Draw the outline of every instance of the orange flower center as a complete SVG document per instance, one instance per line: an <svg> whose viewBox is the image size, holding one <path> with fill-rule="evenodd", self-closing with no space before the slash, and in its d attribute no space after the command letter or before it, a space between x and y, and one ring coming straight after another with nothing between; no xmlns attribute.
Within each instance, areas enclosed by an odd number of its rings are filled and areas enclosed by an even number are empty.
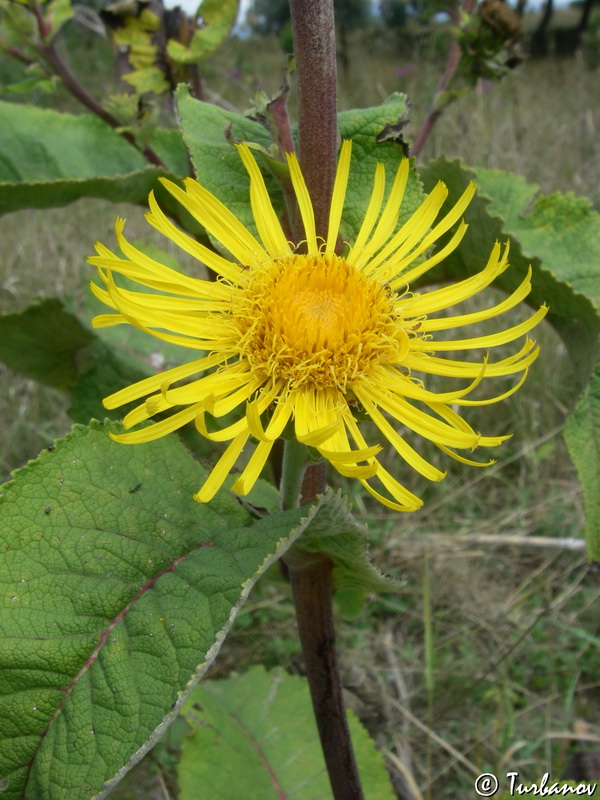
<svg viewBox="0 0 600 800"><path fill-rule="evenodd" d="M254 270L248 285L237 298L232 311L240 335L240 354L248 359L255 374L263 372L265 378L285 381L290 388L312 385L317 388L336 387L345 391L349 382L366 375L377 363L401 361L408 351L408 333L394 313L395 295L385 286L378 283L337 256L294 255Z"/></svg>

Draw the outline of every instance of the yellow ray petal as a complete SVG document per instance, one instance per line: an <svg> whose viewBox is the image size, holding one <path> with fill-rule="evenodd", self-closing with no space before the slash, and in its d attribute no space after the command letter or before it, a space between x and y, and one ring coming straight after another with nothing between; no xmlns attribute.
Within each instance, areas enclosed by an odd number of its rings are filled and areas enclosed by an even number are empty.
<svg viewBox="0 0 600 800"><path fill-rule="evenodd" d="M238 265L213 252L190 236L182 231L172 222L166 216L160 208L152 191L149 196L149 206L151 210L144 216L149 223L183 250L227 279L237 284L243 283L247 280ZM187 209L191 211L187 194L174 184L167 187Z"/></svg>
<svg viewBox="0 0 600 800"><path fill-rule="evenodd" d="M423 501L403 486L391 476L379 462L377 462L378 469L377 476L392 495L399 503L395 503L386 498L371 487L366 480L359 479L361 483L369 492L373 496L385 505L390 508L401 511L413 511L418 509L422 505ZM367 448L368 446L355 420L350 415L345 421L354 441L359 448Z"/></svg>
<svg viewBox="0 0 600 800"><path fill-rule="evenodd" d="M474 362L467 362L438 358L429 355L419 357L409 354L404 360L404 365L409 369L425 373L449 377L466 378L475 377L481 368L481 364ZM486 369L486 377L495 377L511 375L526 369L535 361L539 353L539 349L533 340L527 339L523 346L516 354L497 362L488 362Z"/></svg>
<svg viewBox="0 0 600 800"><path fill-rule="evenodd" d="M281 388L281 383L275 383L269 390L265 391L254 401L247 404L246 413L247 425L252 435L259 441L264 442L273 441L272 436L266 434L261 421L260 416L273 402L280 392ZM274 427L277 429L278 425Z"/></svg>
<svg viewBox="0 0 600 800"><path fill-rule="evenodd" d="M305 232L308 252L309 255L318 255L318 250L316 235L316 229L314 213L312 202L302 173L295 154L291 153L286 153L286 157L294 190L295 192Z"/></svg>
<svg viewBox="0 0 600 800"><path fill-rule="evenodd" d="M260 388L263 382L263 378L258 378L249 373L250 377L246 385L241 386L237 391L230 394L226 397L207 404L207 409L213 416L218 417L224 416L246 402L252 395L256 391Z"/></svg>
<svg viewBox="0 0 600 800"><path fill-rule="evenodd" d="M260 441L256 447L246 466L231 488L233 492L244 495L251 491L265 465L273 446L273 441L264 442Z"/></svg>
<svg viewBox="0 0 600 800"><path fill-rule="evenodd" d="M91 322L93 328L101 328L110 327L121 324L129 324L128 320L120 314L101 314L92 318Z"/></svg>
<svg viewBox="0 0 600 800"><path fill-rule="evenodd" d="M421 239L430 227L439 212L448 193L446 185L439 181L432 191L425 199L421 205L411 216L408 220L383 248L380 252L371 259L365 269L371 275L381 263L392 258L401 258L403 254L414 247Z"/></svg>
<svg viewBox="0 0 600 800"><path fill-rule="evenodd" d="M493 437L476 434L469 424L452 409L443 404L438 404L432 403L427 405L450 425L458 430L462 430L469 435L477 436L477 447L485 446L490 447L494 447L499 445L510 438L512 435L506 435Z"/></svg>
<svg viewBox="0 0 600 800"><path fill-rule="evenodd" d="M349 174L352 146L352 140L344 140L341 147L338 162L332 196L329 218L327 238L325 248L325 253L334 255L336 247L340 224L346 193Z"/></svg>
<svg viewBox="0 0 600 800"><path fill-rule="evenodd" d="M446 258L458 247L468 229L468 225L462 221L448 243L429 257L408 272L403 271L414 261L413 253L398 262L393 259L382 265L375 274L378 280L388 283L393 290L397 290L401 287L409 286L420 277ZM400 276L395 278L396 274Z"/></svg>
<svg viewBox="0 0 600 800"><path fill-rule="evenodd" d="M167 386L162 387L162 398L171 406L186 404L193 402L205 402L209 397L218 398L229 395L241 386L246 386L249 381L249 374L238 374L228 370L210 374L183 386L171 389Z"/></svg>
<svg viewBox="0 0 600 800"><path fill-rule="evenodd" d="M368 381L367 390L372 381L381 391L387 391L405 398L428 402L456 403L475 389L481 382L485 375L487 366L487 357L480 365L480 373L464 389L448 392L442 392L438 393L427 390L422 386L422 382L403 374L389 365L381 365L373 370Z"/></svg>
<svg viewBox="0 0 600 800"><path fill-rule="evenodd" d="M139 430L122 434L116 434L110 433L111 438L118 442L128 444L135 444L147 442L155 440L178 429L193 419L194 419L199 408L199 403L176 413L166 419L143 428Z"/></svg>
<svg viewBox="0 0 600 800"><path fill-rule="evenodd" d="M461 448L471 448L476 446L480 437L463 421L464 425L459 428L442 422L420 410L401 398L382 391L373 391L372 396L379 406L399 422L420 435L434 442ZM371 411L364 402L373 404L368 396L359 397L367 412L371 416Z"/></svg>
<svg viewBox="0 0 600 800"><path fill-rule="evenodd" d="M185 179L185 191L181 190L177 185L161 177L161 182L165 187L234 257L241 264L248 264L255 266L268 260L268 255L262 246L233 213L210 192L193 179L189 178ZM238 268L238 273L242 271Z"/></svg>
<svg viewBox="0 0 600 800"><path fill-rule="evenodd" d="M382 415L367 395L362 393L357 393L357 397L363 405L366 412L375 424L401 457L414 469L428 479L433 481L437 481L441 480L445 477L445 473L440 471L418 454L393 428Z"/></svg>
<svg viewBox="0 0 600 800"><path fill-rule="evenodd" d="M262 174L254 157L247 144L237 145L238 152L250 177L250 194L252 211L259 235L269 254L273 258L279 258L289 256L292 252L273 208Z"/></svg>
<svg viewBox="0 0 600 800"><path fill-rule="evenodd" d="M203 437L216 442L222 442L231 440L241 433L248 430L247 422L245 417L230 425L217 431L212 433L208 431L205 420L206 412L204 408L200 408L195 419L195 424L198 431Z"/></svg>
<svg viewBox="0 0 600 800"><path fill-rule="evenodd" d="M194 495L194 499L202 503L210 501L221 487L227 476L233 467L247 442L250 433L246 430L238 435L231 443L220 458L207 479L199 491Z"/></svg>
<svg viewBox="0 0 600 800"><path fill-rule="evenodd" d="M497 462L495 459L491 459L487 462L478 462L471 459L466 458L455 453L442 445L437 445L443 452L455 460L466 465L478 467L487 467L492 465Z"/></svg>
<svg viewBox="0 0 600 800"><path fill-rule="evenodd" d="M359 232L346 260L351 264L356 264L363 250L364 246L374 227L380 212L384 194L385 186L385 166L381 163L377 163L376 166L370 198Z"/></svg>
<svg viewBox="0 0 600 800"><path fill-rule="evenodd" d="M432 230L424 237L416 248L410 252L407 261L412 262L436 242L459 218L464 212L475 194L475 185L471 182L465 190L457 202L452 208ZM406 244L401 247L395 254L395 258L401 257L408 251L412 244L407 240ZM399 269L403 269L406 263L404 261L399 264ZM465 224L463 221L463 235L465 228Z"/></svg>
<svg viewBox="0 0 600 800"><path fill-rule="evenodd" d="M364 263L385 244L392 234L396 226L399 217L401 205L408 178L410 164L409 159L405 158L400 162L389 196L373 235L365 247L363 254L355 265L360 266Z"/></svg>
<svg viewBox="0 0 600 800"><path fill-rule="evenodd" d="M428 315L454 305L471 297L492 283L494 279L508 268L508 244L502 253L501 244L496 242L484 269L475 275L445 287L420 295L415 295L410 305L410 312L416 316ZM391 282L391 287L395 288L395 282Z"/></svg>
<svg viewBox="0 0 600 800"><path fill-rule="evenodd" d="M525 369L518 382L513 386L502 394L494 396L490 398L479 399L475 400L459 399L453 402L459 406L481 406L490 405L505 400L516 392L524 383L528 373L528 369Z"/></svg>
<svg viewBox="0 0 600 800"><path fill-rule="evenodd" d="M495 305L483 310L461 315L450 316L441 318L428 318L423 321L419 329L419 333L432 332L456 328L472 324L498 316L513 308L528 296L531 289L531 278L532 270L530 266L527 275L523 282L506 299Z"/></svg>
<svg viewBox="0 0 600 800"><path fill-rule="evenodd" d="M376 462L366 465L351 465L336 461L330 461L331 465L343 476L355 479L368 479L377 475L379 466Z"/></svg>
<svg viewBox="0 0 600 800"><path fill-rule="evenodd" d="M203 358L198 359L144 379L106 397L103 401L103 405L109 409L113 409L156 391L164 385L168 385L202 371L214 367L226 358L221 353L213 353Z"/></svg>
<svg viewBox="0 0 600 800"><path fill-rule="evenodd" d="M528 319L521 323L499 332L466 339L426 341L422 344L425 350L434 349L439 352L448 351L486 348L499 346L515 340L531 330L544 318L548 310L548 306L543 306ZM413 350L420 349L418 340L413 343Z"/></svg>

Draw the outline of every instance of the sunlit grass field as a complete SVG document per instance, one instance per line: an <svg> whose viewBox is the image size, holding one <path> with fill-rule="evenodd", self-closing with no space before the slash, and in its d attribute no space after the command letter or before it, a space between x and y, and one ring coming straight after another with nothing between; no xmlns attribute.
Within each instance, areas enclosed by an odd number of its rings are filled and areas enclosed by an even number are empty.
<svg viewBox="0 0 600 800"><path fill-rule="evenodd" d="M543 349L522 391L501 405L472 410L468 420L486 434L515 433L494 455L499 463L485 471L437 460L450 473L443 483L427 485L392 459L387 466L427 499L423 511L405 516L389 512L365 497L354 483L343 486L372 531L372 560L402 582L398 593L370 598L361 612L340 602L340 635L349 705L357 712L384 752L400 799L473 797L473 782L478 773L518 771L523 781L536 781L547 771L557 780L566 772L576 747L599 749L600 638L598 573L588 568L582 549L568 549L566 538L582 540L583 517L581 492L560 432L566 411L562 396L563 377L567 372L563 346L550 328L541 326L537 335ZM600 114L597 90L598 76L576 60L528 62L498 85L482 85L453 105L435 128L420 161L439 155L462 157L466 163L516 171L547 193L557 191L586 194L600 210ZM115 215L127 216L129 239L166 245L143 220L143 209L86 199L61 210L16 212L1 218L0 311L20 311L40 296L66 297L82 315L91 268L84 264L96 238L111 244ZM412 120L405 137L414 137L431 101L444 64L427 51L402 51L394 39L376 40L366 36L353 41L349 71L340 70L340 108L379 104L394 90L409 94ZM212 671L220 677L246 662L302 669L288 586L275 569L245 606ZM3 479L70 428L66 398L0 367L0 471ZM269 45L230 41L204 68L207 99L240 111L249 106L257 89L276 91L287 62L275 39ZM160 798L177 796L168 738L113 797ZM112 78L109 69L89 72L95 91ZM585 722L592 726L578 743L574 731ZM59 106L75 110L67 99L59 96Z"/></svg>

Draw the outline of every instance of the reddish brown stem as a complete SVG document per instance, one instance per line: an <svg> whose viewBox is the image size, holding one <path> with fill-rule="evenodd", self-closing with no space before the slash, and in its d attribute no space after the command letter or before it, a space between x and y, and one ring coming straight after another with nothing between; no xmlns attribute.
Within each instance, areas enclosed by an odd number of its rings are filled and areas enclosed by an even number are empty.
<svg viewBox="0 0 600 800"><path fill-rule="evenodd" d="M336 54L333 0L290 0L295 55L298 96L298 120L299 160L314 207L317 236L325 238L327 234L329 211L336 167L337 139L337 105Z"/></svg>
<svg viewBox="0 0 600 800"><path fill-rule="evenodd" d="M0 49L4 51L9 55L27 66L30 66L35 63L34 59L33 59L26 55L16 48L15 48L4 41L0 39Z"/></svg>
<svg viewBox="0 0 600 800"><path fill-rule="evenodd" d="M349 733L339 676L339 667L332 611L333 584L331 560L323 555L306 555L303 562L301 552L287 559L296 610L300 639L302 644L313 707L330 780L333 796L337 800L364 800Z"/></svg>
<svg viewBox="0 0 600 800"><path fill-rule="evenodd" d="M289 569L299 630L313 706L334 800L364 800L352 747L343 700L333 620L332 600L334 591L331 560L324 554L307 554L299 546L287 554L285 559ZM336 101L336 57L333 0L290 0L298 92L299 160L314 207L317 236L325 238L327 234L331 199L336 168L337 136ZM305 471L301 491L301 503L312 503L326 488L325 464L309 465Z"/></svg>
<svg viewBox="0 0 600 800"><path fill-rule="evenodd" d="M442 114L447 104L440 106L434 106L430 109L426 118L419 132L411 149L411 155L417 157L421 151L435 124ZM458 43L454 42L451 49L445 69L444 73L437 88L435 98L439 98L440 94L447 90L454 76L462 58L462 52Z"/></svg>
<svg viewBox="0 0 600 800"><path fill-rule="evenodd" d="M334 800L364 800L348 726L342 691L333 617L332 601L334 590L332 571L333 565L329 557L323 554L306 553L295 547L285 559L292 588L300 638L302 646L313 707ZM326 461L306 467L301 488L301 505L309 504L326 491Z"/></svg>

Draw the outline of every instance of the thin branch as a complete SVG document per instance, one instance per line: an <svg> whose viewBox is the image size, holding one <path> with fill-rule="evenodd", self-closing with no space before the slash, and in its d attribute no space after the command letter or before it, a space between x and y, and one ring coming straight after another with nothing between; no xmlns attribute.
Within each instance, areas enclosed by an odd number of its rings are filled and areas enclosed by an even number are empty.
<svg viewBox="0 0 600 800"><path fill-rule="evenodd" d="M434 102L419 132L411 149L411 156L418 157L435 124L453 99L449 99L443 103L439 103L440 96L447 91L462 60L462 51L458 42L453 42L444 72L436 90ZM476 0L464 0L462 7L463 11L470 13L474 10ZM455 23L458 23L460 16L456 8L452 6L450 13Z"/></svg>
<svg viewBox="0 0 600 800"><path fill-rule="evenodd" d="M4 50L7 54L26 65L26 66L30 66L36 63L35 60L25 54L16 48L9 44L3 40L0 40L0 49Z"/></svg>
<svg viewBox="0 0 600 800"><path fill-rule="evenodd" d="M165 168L164 163L151 147L140 148L131 132L118 130L122 125L121 121L105 109L84 87L71 72L58 53L52 40L48 41L52 31L50 26L44 18L39 4L34 3L31 8L37 23L40 40L36 45L36 49L58 77L70 93L81 103L106 123L117 131L127 141L141 151L149 162L158 166Z"/></svg>
<svg viewBox="0 0 600 800"><path fill-rule="evenodd" d="M119 133L125 139L140 150L149 162L161 167L165 167L163 162L153 149L148 146L143 149L139 148L134 137L130 132L117 130L123 125L120 121L103 107L79 82L70 71L55 49L53 44L38 43L38 50L42 56L52 68L63 84L71 93L81 103Z"/></svg>

